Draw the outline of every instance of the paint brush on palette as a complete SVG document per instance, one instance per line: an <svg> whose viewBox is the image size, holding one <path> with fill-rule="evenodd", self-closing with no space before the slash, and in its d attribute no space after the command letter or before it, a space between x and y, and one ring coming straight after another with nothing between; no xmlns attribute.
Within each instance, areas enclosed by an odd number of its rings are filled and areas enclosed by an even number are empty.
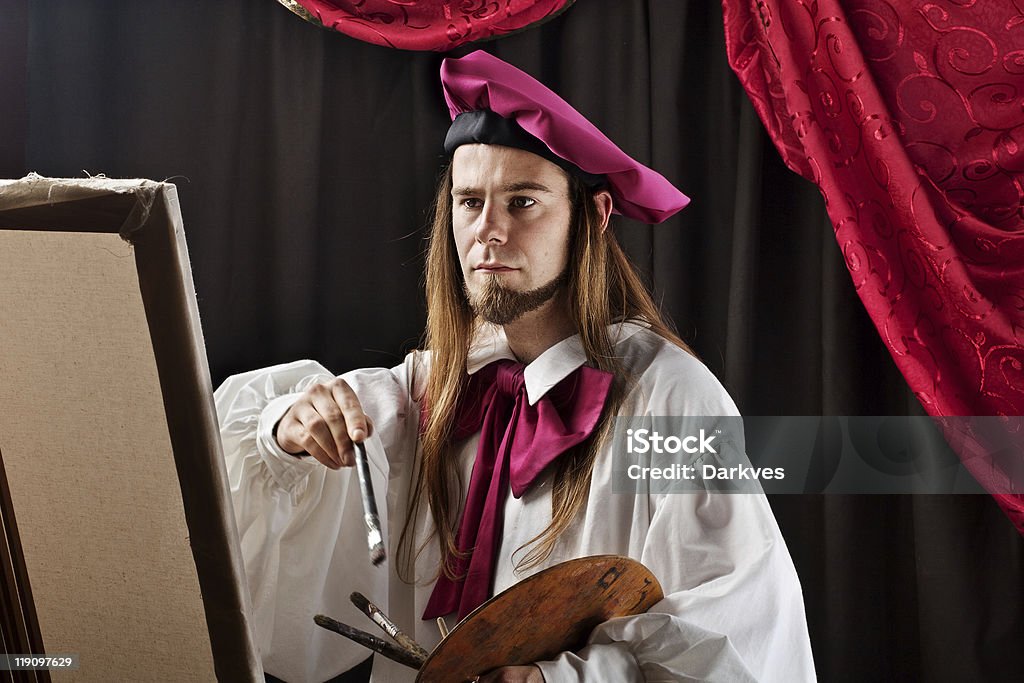
<svg viewBox="0 0 1024 683"><path fill-rule="evenodd" d="M425 660L430 653L405 633L385 614L375 605L359 592L353 592L350 596L350 600L358 608L401 646L412 654Z"/></svg>
<svg viewBox="0 0 1024 683"><path fill-rule="evenodd" d="M356 466L364 514L364 519L367 531L367 541L371 563L376 566L382 563L386 556L383 543L378 513L370 473L368 460L363 442L354 442Z"/></svg>
<svg viewBox="0 0 1024 683"><path fill-rule="evenodd" d="M316 614L313 621L320 627L330 630L395 661L408 667L418 670L424 663L425 658L421 657L417 654L399 646L321 614Z"/></svg>
<svg viewBox="0 0 1024 683"><path fill-rule="evenodd" d="M402 632L392 620L360 594L352 593L351 600L396 641L391 642L321 615L315 617L316 623L410 668L417 669L415 683L446 683L478 680L482 674L503 666L526 665L551 658L554 653L578 650L585 646L595 625L619 617L642 614L665 598L660 583L648 568L626 556L603 555L573 559L543 570L515 584L477 608L448 632L442 618L437 621L444 637L425 657L426 650Z"/></svg>

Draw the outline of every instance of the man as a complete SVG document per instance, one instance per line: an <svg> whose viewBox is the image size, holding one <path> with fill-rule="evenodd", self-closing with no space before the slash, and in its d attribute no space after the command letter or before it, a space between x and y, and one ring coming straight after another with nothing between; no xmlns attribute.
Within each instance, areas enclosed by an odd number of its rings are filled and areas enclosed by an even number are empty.
<svg viewBox="0 0 1024 683"><path fill-rule="evenodd" d="M595 629L585 649L544 662L483 672L485 681L812 680L814 675L799 583L768 503L761 494L612 494L611 432L616 416L737 414L724 388L668 328L607 227L612 212L657 223L684 207L689 200L655 172L629 158L568 104L528 75L481 51L442 67L442 79L453 120L445 145L452 158L438 191L426 273L428 316L425 347L396 368L356 371L337 378L313 362L303 361L230 378L217 392L217 404L261 651L267 671L290 681L322 681L364 659L365 651L313 626L311 615L322 612L356 625L363 619L347 602L352 590L365 594L429 651L440 639L433 617L446 616L450 625L484 601L536 571L575 557L623 553L643 562L659 579L666 597L646 614L609 621ZM351 470L354 441L366 444L389 547L388 562L374 569L367 558L357 481ZM414 672L377 656L372 680L412 681Z"/></svg>

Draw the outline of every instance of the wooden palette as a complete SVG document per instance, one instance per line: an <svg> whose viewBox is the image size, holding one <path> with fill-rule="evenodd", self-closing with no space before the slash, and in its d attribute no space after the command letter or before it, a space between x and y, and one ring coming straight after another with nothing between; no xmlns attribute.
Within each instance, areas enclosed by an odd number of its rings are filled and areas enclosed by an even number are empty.
<svg viewBox="0 0 1024 683"><path fill-rule="evenodd" d="M416 679L417 683L468 681L497 667L530 664L536 661L552 659L561 651L582 649L594 627L611 618L643 613L664 597L659 582L645 566L627 556L601 555L573 560L554 566L525 579L481 605L458 624L434 649L420 670Z"/></svg>

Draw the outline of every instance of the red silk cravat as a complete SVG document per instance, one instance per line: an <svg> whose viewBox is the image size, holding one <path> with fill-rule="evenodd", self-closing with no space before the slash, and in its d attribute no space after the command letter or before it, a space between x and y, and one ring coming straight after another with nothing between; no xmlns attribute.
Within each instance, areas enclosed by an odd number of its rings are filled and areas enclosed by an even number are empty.
<svg viewBox="0 0 1024 683"><path fill-rule="evenodd" d="M500 539L503 533L503 511L509 488L517 499L523 495L546 467L564 452L588 438L598 423L612 382L612 374L584 366L571 373L531 406L525 389L524 366L511 360L499 360L488 365L473 375L456 411L454 441L462 440L480 430L480 441L457 537L459 551L472 551L468 558L449 558L450 565L463 580L451 580L442 575L438 578L423 615L424 620L457 612L460 620L490 597Z"/></svg>

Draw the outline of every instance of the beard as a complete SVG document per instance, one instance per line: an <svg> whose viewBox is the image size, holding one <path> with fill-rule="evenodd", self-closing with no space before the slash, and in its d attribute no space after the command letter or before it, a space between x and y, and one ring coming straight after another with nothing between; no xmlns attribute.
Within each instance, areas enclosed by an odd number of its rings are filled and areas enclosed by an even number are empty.
<svg viewBox="0 0 1024 683"><path fill-rule="evenodd" d="M463 283L470 306L475 314L487 322L499 325L505 325L515 321L527 313L536 310L552 299L568 280L568 265L560 274L547 283L537 288L523 292L511 289L501 284L496 275L487 275L483 287L477 292L473 292Z"/></svg>

